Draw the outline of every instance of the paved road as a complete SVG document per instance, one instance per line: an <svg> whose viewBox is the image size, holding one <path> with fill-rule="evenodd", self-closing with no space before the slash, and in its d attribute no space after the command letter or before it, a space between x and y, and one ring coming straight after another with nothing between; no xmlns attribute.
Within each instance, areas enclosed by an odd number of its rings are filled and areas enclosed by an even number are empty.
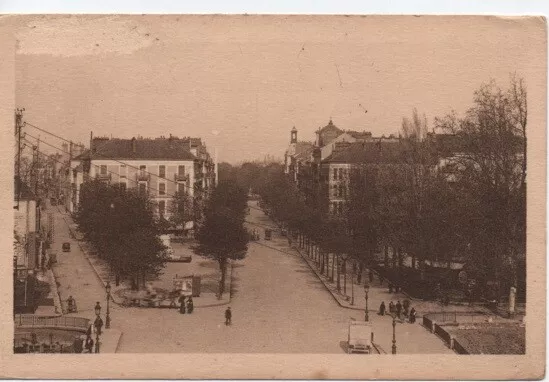
<svg viewBox="0 0 549 382"><path fill-rule="evenodd" d="M251 242L246 260L235 263L233 274L233 298L231 305L233 312L233 325L228 327L223 324L225 306L198 309L191 315L181 315L175 310L127 308L114 308L112 314L113 326L122 330L123 334L118 351L143 353L200 352L214 353L227 352L257 353L263 352L306 353L344 353L348 323L351 318L363 320L363 312L341 308L335 301L297 253L289 249L284 238L275 235L272 241ZM72 259L61 263L79 271L66 273L60 282L68 282L75 298L90 306L104 292L80 252L76 248L70 255ZM419 325L399 324L397 328L397 345L400 353L451 353L442 342ZM376 342L389 353L391 344L392 327L390 318L374 316L372 320ZM273 224L262 212L252 209L247 221L263 224Z"/></svg>

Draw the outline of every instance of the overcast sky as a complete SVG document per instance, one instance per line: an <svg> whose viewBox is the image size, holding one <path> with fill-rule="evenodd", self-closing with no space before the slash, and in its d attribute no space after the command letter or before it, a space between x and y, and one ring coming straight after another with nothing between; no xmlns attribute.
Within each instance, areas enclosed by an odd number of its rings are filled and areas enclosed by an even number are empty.
<svg viewBox="0 0 549 382"><path fill-rule="evenodd" d="M89 144L90 133L125 138L139 135L149 137L173 135L202 137L212 152L217 148L220 160L235 162L271 155L281 158L289 142L291 127L296 126L300 140L314 140L314 130L327 124L331 117L339 128L370 131L375 135L399 133L402 117L411 115L414 107L426 114L429 122L453 109L461 113L471 104L474 90L492 77L506 87L510 73L515 71L526 79L530 101L545 99L545 30L541 19L455 18L400 16L337 17L205 16L83 16L29 17L19 20L16 66L16 101L18 107L26 107L25 120L69 139ZM61 146L60 140L39 134L53 145ZM544 103L529 102L529 108L544 107ZM37 136L38 131L27 127L27 133Z"/></svg>

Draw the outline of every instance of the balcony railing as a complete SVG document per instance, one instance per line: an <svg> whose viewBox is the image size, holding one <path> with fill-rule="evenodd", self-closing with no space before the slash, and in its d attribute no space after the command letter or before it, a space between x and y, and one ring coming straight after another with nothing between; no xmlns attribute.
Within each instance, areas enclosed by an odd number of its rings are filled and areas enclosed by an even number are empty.
<svg viewBox="0 0 549 382"><path fill-rule="evenodd" d="M110 181L112 178L112 174L108 173L106 174L102 174L100 173L95 175L96 179L103 181Z"/></svg>
<svg viewBox="0 0 549 382"><path fill-rule="evenodd" d="M146 172L140 171L138 173L137 171L136 177L137 181L149 181L150 179L150 174Z"/></svg>

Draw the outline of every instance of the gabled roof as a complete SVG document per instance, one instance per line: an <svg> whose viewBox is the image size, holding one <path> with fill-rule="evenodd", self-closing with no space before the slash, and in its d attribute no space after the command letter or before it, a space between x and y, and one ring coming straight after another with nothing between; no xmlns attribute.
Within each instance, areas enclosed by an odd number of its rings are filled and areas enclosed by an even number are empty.
<svg viewBox="0 0 549 382"><path fill-rule="evenodd" d="M148 160L152 159L175 160L193 160L197 157L190 152L191 144L194 147L202 145L200 138L183 139L175 138L145 139L117 139L95 138L92 142L91 152L93 159L139 159ZM90 157L90 150L88 150L74 159L85 159Z"/></svg>
<svg viewBox="0 0 549 382"><path fill-rule="evenodd" d="M376 142L359 142L351 143L341 151L335 151L322 162L329 163L345 163L354 164L358 163L375 164L389 164L404 163L404 153L403 146L399 143L375 141Z"/></svg>

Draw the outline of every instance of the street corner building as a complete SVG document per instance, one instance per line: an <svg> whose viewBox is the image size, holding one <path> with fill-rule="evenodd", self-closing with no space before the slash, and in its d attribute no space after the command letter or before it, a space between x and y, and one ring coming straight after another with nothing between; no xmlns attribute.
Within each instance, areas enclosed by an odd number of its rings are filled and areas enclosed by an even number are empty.
<svg viewBox="0 0 549 382"><path fill-rule="evenodd" d="M69 210L74 213L78 207L80 190L84 182L94 179L113 185L117 184L124 188L136 188L142 193L147 194L155 204L157 215L169 219L169 204L176 192L188 194L198 205L215 185L217 166L201 139L188 137L180 138L175 136L152 138L135 137L128 139L97 137L90 137L90 149L70 160L71 173ZM192 230L192 221L187 228Z"/></svg>

